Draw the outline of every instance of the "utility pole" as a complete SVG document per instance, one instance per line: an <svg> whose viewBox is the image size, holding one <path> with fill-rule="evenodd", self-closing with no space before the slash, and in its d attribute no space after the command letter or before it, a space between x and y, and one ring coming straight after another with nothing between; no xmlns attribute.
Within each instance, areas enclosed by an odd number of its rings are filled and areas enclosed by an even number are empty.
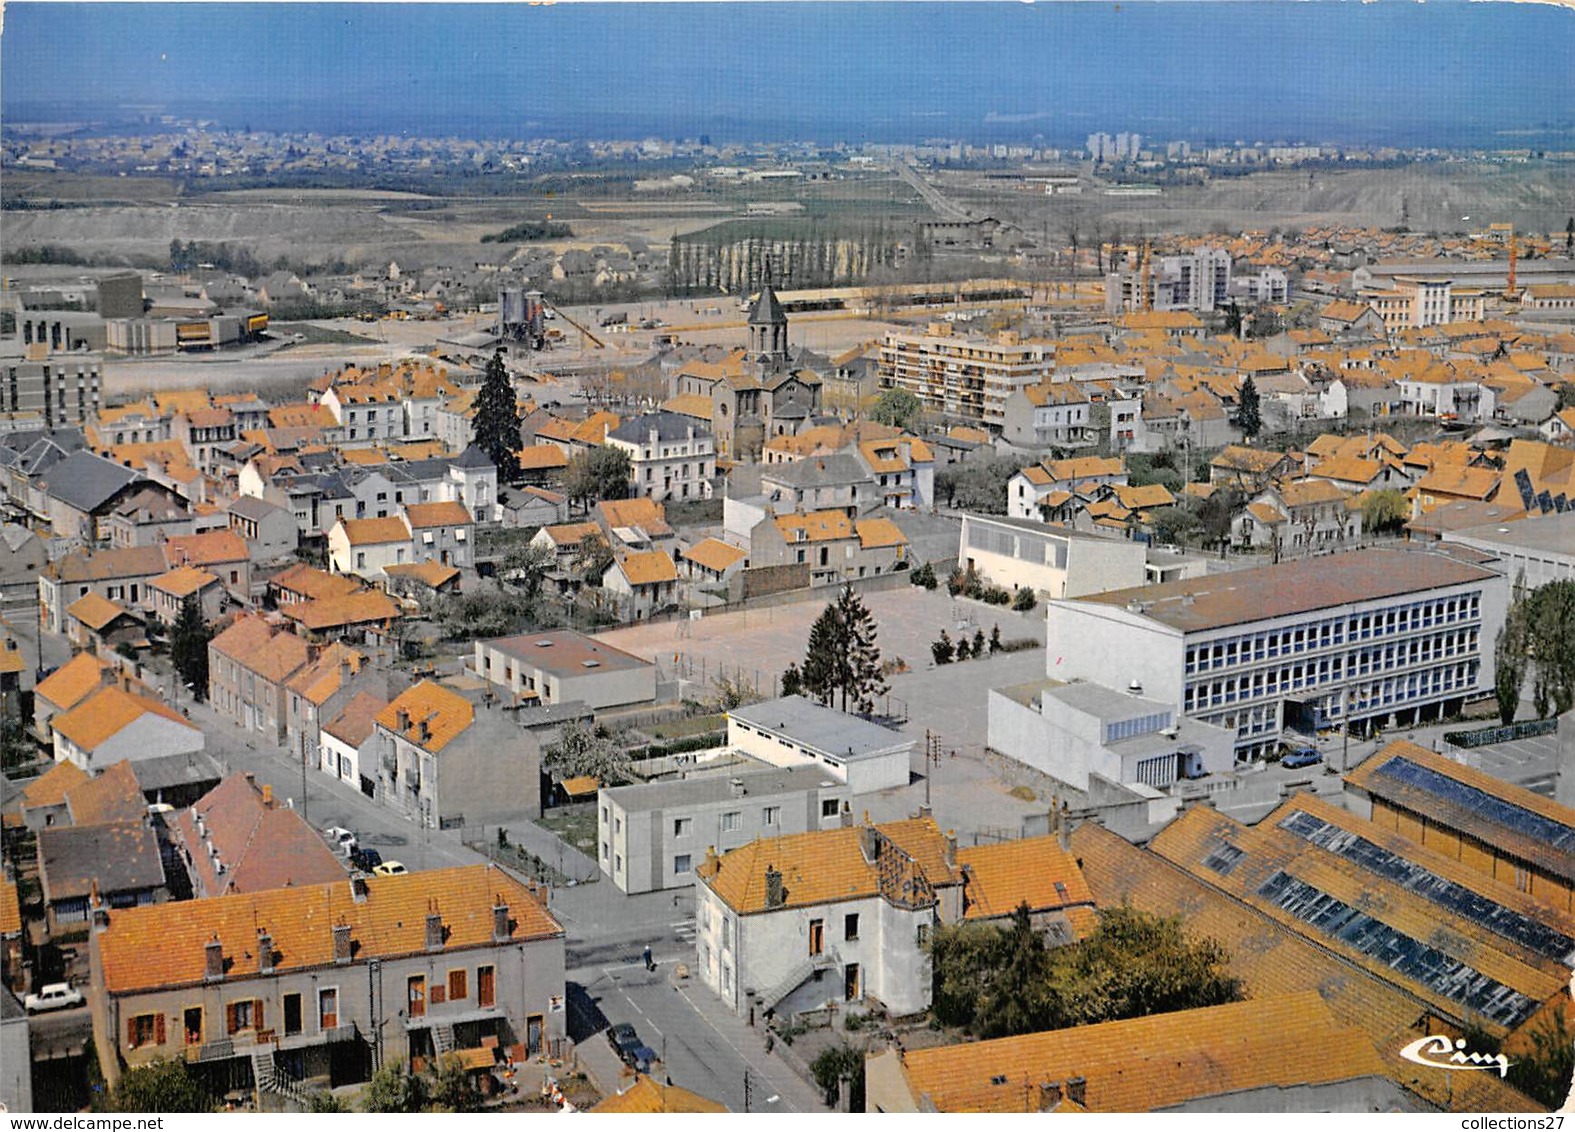
<svg viewBox="0 0 1575 1132"><path fill-rule="evenodd" d="M932 795L931 784L940 763L940 735L933 733L930 729L926 729L925 740L925 804L927 808L931 805Z"/></svg>
<svg viewBox="0 0 1575 1132"><path fill-rule="evenodd" d="M747 1115L751 1110L751 1106L752 1092L749 1071L746 1066L743 1072L744 1076L744 1111Z"/></svg>

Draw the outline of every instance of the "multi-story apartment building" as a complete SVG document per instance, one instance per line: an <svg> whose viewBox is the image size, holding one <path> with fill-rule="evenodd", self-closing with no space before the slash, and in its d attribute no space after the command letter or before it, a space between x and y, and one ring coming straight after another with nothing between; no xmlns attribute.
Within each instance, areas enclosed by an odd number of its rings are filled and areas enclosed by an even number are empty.
<svg viewBox="0 0 1575 1132"><path fill-rule="evenodd" d="M1480 288L1459 288L1452 279L1423 275L1394 275L1388 289L1362 291L1361 301L1372 306L1383 320L1389 333L1408 328L1421 328L1453 322L1481 320L1484 314L1485 294Z"/></svg>
<svg viewBox="0 0 1575 1132"><path fill-rule="evenodd" d="M665 411L636 417L607 432L606 444L629 453L634 494L658 500L710 498L715 470L716 444L711 432L691 418Z"/></svg>
<svg viewBox="0 0 1575 1132"><path fill-rule="evenodd" d="M915 395L927 409L960 420L980 423L998 432L1005 426L1005 403L1014 390L1048 381L1055 368L1055 346L1052 342L1022 338L1012 332L1003 332L992 338L956 336L948 323L932 323L924 332L898 331L889 332L879 350L878 371L882 387L903 389Z"/></svg>
<svg viewBox="0 0 1575 1132"><path fill-rule="evenodd" d="M20 355L0 356L0 413L21 415L45 427L86 424L97 415L100 403L101 359L96 355L52 355L39 343Z"/></svg>
<svg viewBox="0 0 1575 1132"><path fill-rule="evenodd" d="M1237 757L1253 757L1273 749L1287 728L1308 731L1340 724L1364 726L1445 713L1493 686L1492 643L1505 619L1509 584L1501 575L1438 552L1369 549L1349 553L1049 603L1047 662L1055 679L1086 679L1117 688L1131 688L1205 722L1236 730Z"/></svg>
<svg viewBox="0 0 1575 1132"><path fill-rule="evenodd" d="M243 1084L280 1092L306 1083L335 1086L366 1079L381 1064L404 1065L444 1050L523 1045L528 1056L564 1053L564 933L536 893L493 865L477 865L387 877L357 877L326 884L277 888L143 908L109 909L98 903L92 911L90 1001L96 1049L107 1081L160 1058L181 1058L217 1094Z"/></svg>
<svg viewBox="0 0 1575 1132"><path fill-rule="evenodd" d="M1194 254L1162 257L1147 270L1130 269L1110 274L1106 282L1106 310L1111 314L1147 308L1157 311L1184 310L1207 312L1225 307L1230 301L1232 278L1232 262L1229 253L1222 249L1203 249Z"/></svg>

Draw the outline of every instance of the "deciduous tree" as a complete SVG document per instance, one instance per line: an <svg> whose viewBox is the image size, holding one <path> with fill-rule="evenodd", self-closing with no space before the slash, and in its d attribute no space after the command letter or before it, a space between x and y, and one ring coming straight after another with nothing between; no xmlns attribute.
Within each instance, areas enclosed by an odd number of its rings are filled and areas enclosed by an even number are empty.
<svg viewBox="0 0 1575 1132"><path fill-rule="evenodd" d="M626 450L611 446L599 445L571 456L565 475L565 491L571 499L583 505L605 500L620 500L628 495L631 472L630 458Z"/></svg>
<svg viewBox="0 0 1575 1132"><path fill-rule="evenodd" d="M632 763L626 750L608 736L583 722L571 721L560 728L557 739L542 750L542 766L561 780L592 775L606 785L619 784L630 780Z"/></svg>
<svg viewBox="0 0 1575 1132"><path fill-rule="evenodd" d="M116 1083L109 1096L108 1111L129 1113L210 1112L214 1110L213 1102L183 1061L161 1058L144 1065L127 1069Z"/></svg>
<svg viewBox="0 0 1575 1132"><path fill-rule="evenodd" d="M917 418L922 410L922 404L916 396L907 390L897 389L888 389L878 395L870 411L870 418L879 423L906 430Z"/></svg>

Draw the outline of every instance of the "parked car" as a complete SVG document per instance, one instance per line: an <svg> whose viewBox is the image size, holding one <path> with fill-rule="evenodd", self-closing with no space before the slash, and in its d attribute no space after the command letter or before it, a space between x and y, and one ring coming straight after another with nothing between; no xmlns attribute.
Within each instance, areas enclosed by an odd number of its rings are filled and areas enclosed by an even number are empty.
<svg viewBox="0 0 1575 1132"><path fill-rule="evenodd" d="M29 994L24 998L24 1007L29 1014L80 1006L84 1004L84 998L81 992L73 988L67 983L47 984L37 992Z"/></svg>
<svg viewBox="0 0 1575 1132"><path fill-rule="evenodd" d="M618 1023L607 1030L609 1043L622 1060L632 1065L634 1052L644 1046L634 1027L627 1023Z"/></svg>
<svg viewBox="0 0 1575 1132"><path fill-rule="evenodd" d="M1312 766L1322 761L1322 755L1317 749L1310 747L1301 747L1293 750L1281 758L1281 765L1288 769L1297 769Z"/></svg>
<svg viewBox="0 0 1575 1132"><path fill-rule="evenodd" d="M383 862L380 851L370 848L363 848L358 845L350 851L349 858L352 866L365 872L374 872Z"/></svg>
<svg viewBox="0 0 1575 1132"><path fill-rule="evenodd" d="M377 864L372 871L379 876L395 876L404 875L410 871L401 863L397 861L388 861Z"/></svg>
<svg viewBox="0 0 1575 1132"><path fill-rule="evenodd" d="M334 849L342 855L347 856L357 847L358 843L356 834L342 827L332 826L323 829L323 835Z"/></svg>

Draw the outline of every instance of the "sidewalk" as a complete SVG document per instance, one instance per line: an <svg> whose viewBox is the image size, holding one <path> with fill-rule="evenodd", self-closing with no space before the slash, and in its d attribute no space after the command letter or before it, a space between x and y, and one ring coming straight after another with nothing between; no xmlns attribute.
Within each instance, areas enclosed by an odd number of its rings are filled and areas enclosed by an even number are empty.
<svg viewBox="0 0 1575 1132"><path fill-rule="evenodd" d="M691 981L675 980L675 989L702 1020L736 1051L751 1075L759 1079L751 1086L752 1110L761 1112L784 1111L769 1100L777 1095L796 1113L830 1112L819 1089L799 1076L774 1050L767 1052L765 1048L766 1031L763 1026L752 1028L742 1018L718 1004L714 998L696 1000L696 995L706 996L705 990Z"/></svg>

